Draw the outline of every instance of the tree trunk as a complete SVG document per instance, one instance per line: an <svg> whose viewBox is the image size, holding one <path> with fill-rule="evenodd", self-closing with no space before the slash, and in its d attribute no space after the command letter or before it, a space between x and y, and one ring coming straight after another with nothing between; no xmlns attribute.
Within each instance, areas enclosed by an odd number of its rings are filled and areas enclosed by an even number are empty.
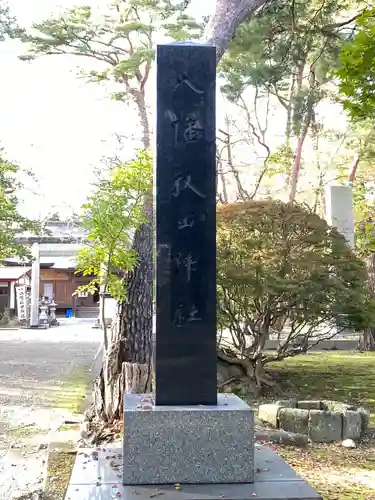
<svg viewBox="0 0 375 500"><path fill-rule="evenodd" d="M349 186L352 186L354 182L356 175L358 167L360 161L360 157L358 153L356 152L354 155L352 163L350 169L349 177L348 178L348 182Z"/></svg>
<svg viewBox="0 0 375 500"><path fill-rule="evenodd" d="M152 391L152 337L153 315L153 207L152 191L145 198L144 206L147 222L141 227L136 230L133 242L133 248L138 256L138 263L132 272L128 274L126 282L127 299L121 304L120 313L119 334L121 338L120 348L122 356L122 362L126 364L124 368L125 378L124 382L128 392L146 393ZM142 142L144 150L151 149L151 134L144 90L143 88L134 98L137 106L142 132Z"/></svg>
<svg viewBox="0 0 375 500"><path fill-rule="evenodd" d="M152 303L153 299L152 284L152 224L150 220L137 231L134 238L133 247L138 253L138 263L134 270L129 274L126 281L127 291L127 300L119 305L118 317L112 326L106 328L108 341L104 354L103 366L99 378L96 382L94 390L94 415L96 419L109 423L122 418L123 396L124 392L129 393L148 393L152 391Z"/></svg>
<svg viewBox="0 0 375 500"><path fill-rule="evenodd" d="M375 328L366 328L360 335L358 343L358 350L363 351L374 351L375 349Z"/></svg>
<svg viewBox="0 0 375 500"><path fill-rule="evenodd" d="M375 327L365 329L360 336L358 345L358 349L362 351L375 351ZM371 253L367 258L367 262L366 263L367 267L368 279L368 285L369 289L373 296L375 296L375 253ZM354 179L353 175L352 182Z"/></svg>
<svg viewBox="0 0 375 500"><path fill-rule="evenodd" d="M219 380L222 379L219 385L222 388L228 384L239 382L245 383L256 387L256 392L259 394L264 386L271 387L275 386L275 383L270 375L265 370L263 360L261 356L255 356L249 359L245 358L240 358L229 352L225 352L221 349L218 349L218 358ZM227 381L223 380L225 372L228 377Z"/></svg>
<svg viewBox="0 0 375 500"><path fill-rule="evenodd" d="M133 388L133 392L150 392L152 376L151 370L152 350L152 329L153 317L152 313L153 295L153 275L152 248L153 244L152 229L152 221L150 220L136 232L133 247L138 253L138 263L134 270L129 275L127 281L127 301L121 304L120 315L119 333L121 337L122 362L139 365L133 370L126 368L126 375L134 374L140 383L137 387L136 380L125 380L126 385ZM139 372L143 373L139 378Z"/></svg>
<svg viewBox="0 0 375 500"><path fill-rule="evenodd" d="M89 417L109 423L122 418L124 393L148 393L152 391L152 336L153 272L153 251L152 192L146 196L144 207L148 221L136 230L132 246L138 257L138 262L132 272L128 273L125 283L127 299L119 305L117 317L110 330L110 337L104 353L103 367L94 388L94 411ZM149 122L146 105L144 90L133 94L138 111L142 132L142 142L144 149L149 149L151 143Z"/></svg>
<svg viewBox="0 0 375 500"><path fill-rule="evenodd" d="M206 29L203 39L205 43L216 46L217 50L217 63L221 59L229 43L233 38L238 27L245 19L249 15L265 4L267 0L216 0L215 11L211 17Z"/></svg>
<svg viewBox="0 0 375 500"><path fill-rule="evenodd" d="M299 178L302 158L303 147L311 122L313 114L314 100L312 93L315 85L315 73L310 69L310 94L307 99L307 109L301 125L301 129L298 136L296 148L294 154L292 167L291 171L290 182L289 203L294 203L297 192L297 186ZM302 90L302 82L304 67L304 62L301 66L299 73L299 77L297 80L297 88Z"/></svg>

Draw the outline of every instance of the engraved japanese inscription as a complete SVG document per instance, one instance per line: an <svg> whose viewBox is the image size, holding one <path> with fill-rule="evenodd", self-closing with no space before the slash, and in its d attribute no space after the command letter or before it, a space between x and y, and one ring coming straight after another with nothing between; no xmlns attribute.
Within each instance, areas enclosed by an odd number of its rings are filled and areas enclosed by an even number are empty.
<svg viewBox="0 0 375 500"><path fill-rule="evenodd" d="M216 69L215 49L209 46L176 44L158 46L157 55L157 152L156 175L156 236L158 249L168 246L169 256L167 262L158 251L157 262L156 311L156 404L216 404L216 235L215 131L215 87Z"/></svg>

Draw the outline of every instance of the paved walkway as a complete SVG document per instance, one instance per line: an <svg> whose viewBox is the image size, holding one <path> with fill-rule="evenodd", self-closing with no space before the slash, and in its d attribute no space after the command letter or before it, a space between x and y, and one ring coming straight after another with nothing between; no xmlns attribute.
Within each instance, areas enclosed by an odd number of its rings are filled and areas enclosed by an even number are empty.
<svg viewBox="0 0 375 500"><path fill-rule="evenodd" d="M72 413L69 409L69 398L74 390L74 384L84 371L91 367L100 347L102 331L91 328L95 320L85 320L71 319L62 321L60 326L46 330L0 330L0 500L10 500L16 491L23 490L42 483L46 451L43 446L48 432L57 428ZM66 400L65 408L59 408L62 398Z"/></svg>

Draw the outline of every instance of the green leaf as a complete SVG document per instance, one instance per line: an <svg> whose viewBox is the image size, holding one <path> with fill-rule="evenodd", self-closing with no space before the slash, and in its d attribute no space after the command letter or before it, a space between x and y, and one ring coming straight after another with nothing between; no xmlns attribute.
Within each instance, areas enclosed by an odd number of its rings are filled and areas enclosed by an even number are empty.
<svg viewBox="0 0 375 500"><path fill-rule="evenodd" d="M143 206L145 194L150 191L152 184L152 160L150 154L145 151L138 151L137 156L129 162L111 164L108 179L98 184L82 208L83 224L88 233L90 247L82 249L78 254L76 272L81 273L85 276L95 276L95 282L104 287L118 300L122 300L126 295L123 280L123 273L133 269L137 262L137 254L131 249L132 236L135 230L146 221Z"/></svg>
<svg viewBox="0 0 375 500"><path fill-rule="evenodd" d="M35 221L30 220L19 212L17 193L23 184L18 180L21 172L18 166L12 163L0 156L0 260L12 257L17 257L22 260L30 258L30 249L24 245L18 243L16 240L26 232L30 232L34 234L39 234L42 229L41 224Z"/></svg>
<svg viewBox="0 0 375 500"><path fill-rule="evenodd" d="M144 86L148 78L150 68L155 56L156 39L163 37L181 40L197 38L202 32L202 26L185 13L185 3L162 0L124 0L111 2L104 11L87 6L67 10L61 17L54 17L33 25L32 30L20 35L29 48L28 53L20 57L27 61L43 55L59 55L64 54L85 57L89 60L98 61L104 68L100 70L94 68L85 74L89 82L98 82L111 80L124 86L124 90L114 94L114 98L121 100L125 98L135 99L140 90L140 85Z"/></svg>

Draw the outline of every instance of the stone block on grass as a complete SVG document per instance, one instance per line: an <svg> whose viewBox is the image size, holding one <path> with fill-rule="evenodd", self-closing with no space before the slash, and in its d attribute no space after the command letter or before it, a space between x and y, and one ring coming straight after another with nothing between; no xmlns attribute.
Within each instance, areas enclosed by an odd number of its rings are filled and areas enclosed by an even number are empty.
<svg viewBox="0 0 375 500"><path fill-rule="evenodd" d="M362 425L361 426L361 437L362 437L366 434L370 421L370 413L366 410L363 408L361 407L357 409L357 412L360 414L361 418Z"/></svg>
<svg viewBox="0 0 375 500"><path fill-rule="evenodd" d="M255 434L256 441L261 442L270 442L276 444L282 445L299 447L303 448L308 445L308 436L305 434L299 434L291 432L284 431L283 429L273 429L257 428Z"/></svg>
<svg viewBox="0 0 375 500"><path fill-rule="evenodd" d="M296 399L288 399L284 400L279 400L274 403L280 406L280 407L291 408L297 408L297 405L298 403Z"/></svg>
<svg viewBox="0 0 375 500"><path fill-rule="evenodd" d="M342 436L342 413L338 412L334 412L314 410L310 410L309 414L308 429L310 439L314 442L328 443L341 440Z"/></svg>
<svg viewBox="0 0 375 500"><path fill-rule="evenodd" d="M352 411L348 410L343 412L343 425L342 436L343 440L347 439L358 440L361 438L362 430L362 421L361 414L357 411Z"/></svg>
<svg viewBox="0 0 375 500"><path fill-rule="evenodd" d="M321 409L326 411L335 412L342 412L347 410L351 410L351 411L356 409L355 406L343 403L336 401L327 400L323 400L322 402L321 400Z"/></svg>
<svg viewBox="0 0 375 500"><path fill-rule="evenodd" d="M259 406L258 415L258 419L270 425L275 428L278 428L278 414L281 407L280 405L276 403L277 404L262 404Z"/></svg>
<svg viewBox="0 0 375 500"><path fill-rule="evenodd" d="M291 408L281 408L278 415L279 421L279 427L284 430L288 432L303 434L308 434L308 428L309 412L308 410Z"/></svg>
<svg viewBox="0 0 375 500"><path fill-rule="evenodd" d="M320 410L322 409L321 405L321 401L299 401L298 403L298 407L299 409L314 410Z"/></svg>

